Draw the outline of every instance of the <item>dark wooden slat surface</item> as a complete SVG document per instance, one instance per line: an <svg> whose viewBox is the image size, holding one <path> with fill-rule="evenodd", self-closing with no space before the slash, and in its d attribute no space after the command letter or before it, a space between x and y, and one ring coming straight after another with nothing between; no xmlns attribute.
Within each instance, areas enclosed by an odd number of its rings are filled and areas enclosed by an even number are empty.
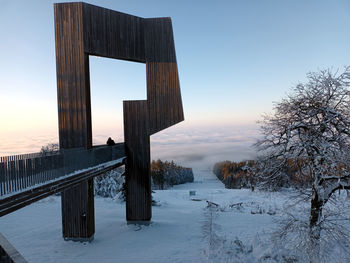
<svg viewBox="0 0 350 263"><path fill-rule="evenodd" d="M153 134L169 127L184 120L183 110L180 89L176 58L171 19L169 18L153 18L151 19L145 19L145 43L147 86L147 97L148 105L150 134Z"/></svg>
<svg viewBox="0 0 350 263"><path fill-rule="evenodd" d="M124 111L124 128L126 152L127 163L126 164L126 183L127 187L126 196L126 217L129 222L134 221L149 221L152 215L151 204L151 191L150 168L150 143L148 120L147 101L124 101L123 105Z"/></svg>
<svg viewBox="0 0 350 263"><path fill-rule="evenodd" d="M89 68L89 56L84 52L83 19L83 3L54 4L55 16L56 61L59 123L59 140L61 149L65 149L77 147L84 147L88 149L92 147L91 106L90 91ZM79 238L89 240L93 239L94 231L94 213L93 190L93 181L90 179L71 189L62 192L61 198L62 216L62 229L64 238Z"/></svg>
<svg viewBox="0 0 350 263"><path fill-rule="evenodd" d="M172 26L170 18L162 18L146 19L83 3L63 3L55 5L55 20L59 121L60 147L66 149L72 147L91 147L92 143L91 134L91 113L89 67L89 55L94 55L146 63L147 91L147 101L124 102L125 145L127 156L134 158L127 166L127 185L128 183L127 214L127 220L149 220L151 216L149 204L151 196L148 190L150 180L149 163L149 136L164 129L184 120ZM88 183L62 194L63 236L85 236L92 233L88 228L92 229L93 219L93 205L91 193L93 187ZM86 214L88 218L81 220L81 214Z"/></svg>
<svg viewBox="0 0 350 263"><path fill-rule="evenodd" d="M83 3L84 40L84 51L89 54L111 58L140 62L145 62L144 41L144 36L143 19L139 17L127 14L92 5Z"/></svg>
<svg viewBox="0 0 350 263"><path fill-rule="evenodd" d="M91 148L92 145L90 87L89 72L89 62L88 55L84 53L83 34L83 26L82 3L67 3L63 4L54 4L55 16L56 59L59 122L59 128L60 148L63 149L79 147Z"/></svg>

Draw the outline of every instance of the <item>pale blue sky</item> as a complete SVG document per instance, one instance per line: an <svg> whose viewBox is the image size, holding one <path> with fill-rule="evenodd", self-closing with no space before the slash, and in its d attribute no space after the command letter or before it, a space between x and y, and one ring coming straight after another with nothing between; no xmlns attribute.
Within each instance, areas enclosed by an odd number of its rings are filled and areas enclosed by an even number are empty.
<svg viewBox="0 0 350 263"><path fill-rule="evenodd" d="M306 72L331 67L337 69L350 64L350 1L332 0L294 0L188 1L179 0L175 1L156 0L144 1L101 0L86 2L142 17L161 17L168 16L172 18L182 94L186 121L183 125L192 126L205 125L217 128L224 123L232 125L253 124L262 113L272 110L272 101L279 100L294 83L305 80ZM0 134L11 134L24 132L34 132L38 134L46 129L57 133L57 109L53 3L58 1L45 0L27 1L0 0L0 124ZM123 99L141 99L146 97L145 76L145 65L136 63L94 57L90 59L94 134L107 130L122 129L122 112L121 103Z"/></svg>

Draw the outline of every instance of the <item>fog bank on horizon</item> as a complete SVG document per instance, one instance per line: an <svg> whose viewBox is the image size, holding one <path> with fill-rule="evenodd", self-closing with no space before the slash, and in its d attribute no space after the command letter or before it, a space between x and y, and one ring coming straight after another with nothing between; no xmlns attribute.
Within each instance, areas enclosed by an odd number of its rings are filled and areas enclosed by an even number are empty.
<svg viewBox="0 0 350 263"><path fill-rule="evenodd" d="M256 141L259 135L259 130L257 125L220 126L214 127L202 126L204 127L183 127L179 125L164 131L151 137L151 159L172 160L179 164L196 169L205 170L211 170L213 166L216 162L228 160L233 161L240 161L255 158L256 152L252 146Z"/></svg>
<svg viewBox="0 0 350 263"><path fill-rule="evenodd" d="M227 160L237 161L255 158L255 152L252 145L256 140L259 135L257 125L234 125L230 126L216 125L211 126L199 125L195 126L181 123L151 136L151 159L155 160L159 159L164 160L172 160L181 165L204 170L211 169L215 162ZM51 131L30 133L24 132L0 134L0 156L10 155L40 151L41 147L50 143L58 143L58 138L57 131ZM110 136L117 142L123 141L123 133L120 129L119 131L95 131L93 140L95 145L104 144Z"/></svg>

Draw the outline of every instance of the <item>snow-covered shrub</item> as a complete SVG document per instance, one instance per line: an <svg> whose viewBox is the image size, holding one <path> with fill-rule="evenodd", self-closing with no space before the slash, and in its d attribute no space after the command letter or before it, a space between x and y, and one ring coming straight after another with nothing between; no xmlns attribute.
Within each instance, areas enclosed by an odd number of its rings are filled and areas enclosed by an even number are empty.
<svg viewBox="0 0 350 263"><path fill-rule="evenodd" d="M189 182L193 182L194 178L192 169L183 167L175 164L173 161L169 162L167 161L163 162L160 160L152 161L151 166L152 188L155 189L165 189L174 185L183 184Z"/></svg>
<svg viewBox="0 0 350 263"><path fill-rule="evenodd" d="M101 175L94 178L94 194L98 196L112 198L116 198L125 199L124 184L125 181L124 176L124 168L118 168Z"/></svg>

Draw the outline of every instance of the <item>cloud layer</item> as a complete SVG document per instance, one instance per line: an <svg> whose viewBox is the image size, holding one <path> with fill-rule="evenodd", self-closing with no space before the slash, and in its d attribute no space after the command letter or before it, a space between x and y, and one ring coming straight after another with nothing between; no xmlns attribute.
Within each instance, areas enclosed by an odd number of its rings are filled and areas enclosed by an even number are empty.
<svg viewBox="0 0 350 263"><path fill-rule="evenodd" d="M247 159L252 159L256 154L252 145L256 140L258 136L258 128L254 125L248 126L214 127L175 127L164 131L151 137L151 155L152 159L173 160L180 164L198 169L211 169L215 162L227 160L235 161L239 161Z"/></svg>
<svg viewBox="0 0 350 263"><path fill-rule="evenodd" d="M205 126L189 126L185 124L180 124L153 135L151 138L151 159L173 160L179 164L186 166L204 170L211 169L215 162L227 160L238 161L255 158L255 150L251 145L255 142L258 136L258 129L256 125L236 126L217 126L213 127ZM0 156L40 151L41 147L49 143L58 143L58 137L56 132L45 132L38 134L0 134ZM94 144L104 144L110 135L117 142L123 141L123 136L122 132L111 132L105 131L94 134Z"/></svg>

